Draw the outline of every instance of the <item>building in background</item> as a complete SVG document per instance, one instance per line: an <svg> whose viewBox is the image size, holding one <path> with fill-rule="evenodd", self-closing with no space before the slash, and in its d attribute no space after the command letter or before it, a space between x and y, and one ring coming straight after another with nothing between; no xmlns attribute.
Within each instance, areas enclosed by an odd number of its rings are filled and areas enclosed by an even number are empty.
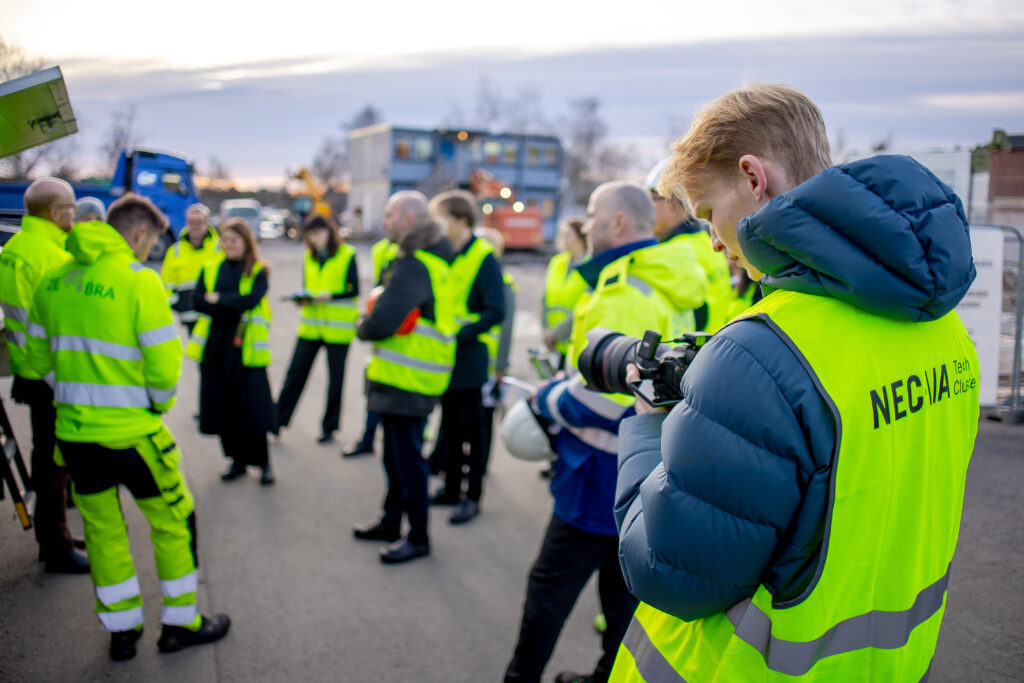
<svg viewBox="0 0 1024 683"><path fill-rule="evenodd" d="M360 209L363 231L379 232L381 217L387 197L399 190L418 190L429 196L448 189L474 190L474 172L483 172L504 183L510 191L498 199L480 197L484 211L496 201L506 201L510 206L521 202L522 209L537 210L543 223L544 238L551 240L555 234L558 212L558 198L562 177L563 151L560 139L552 136L521 134L499 134L470 130L403 128L386 123L350 131L349 136L349 160L351 172L350 210Z"/></svg>

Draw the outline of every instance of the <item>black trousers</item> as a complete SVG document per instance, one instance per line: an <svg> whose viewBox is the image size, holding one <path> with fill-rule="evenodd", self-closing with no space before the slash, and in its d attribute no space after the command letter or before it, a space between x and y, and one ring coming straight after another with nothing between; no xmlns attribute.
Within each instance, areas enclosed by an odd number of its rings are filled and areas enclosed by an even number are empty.
<svg viewBox="0 0 1024 683"><path fill-rule="evenodd" d="M265 467L269 466L269 451L266 433L225 427L224 431L220 436L223 451L225 456L232 459L238 465Z"/></svg>
<svg viewBox="0 0 1024 683"><path fill-rule="evenodd" d="M598 588L600 604L607 621L607 628L602 638L603 653L593 672L593 681L604 683L609 675L621 641L639 601L626 590L618 560L618 537L587 533L569 525L552 515L538 556L530 571L518 641L504 678L505 682L538 682L549 660L564 624L592 573L598 570Z"/></svg>
<svg viewBox="0 0 1024 683"><path fill-rule="evenodd" d="M358 445L361 450L372 450L373 448L376 431L381 422L381 417L380 413L371 410L367 410L364 431L362 436Z"/></svg>
<svg viewBox="0 0 1024 683"><path fill-rule="evenodd" d="M37 497L33 521L35 537L39 546L39 557L44 560L68 554L72 547L71 535L67 527L66 516L67 484L70 479L65 468L57 465L54 458L57 443L55 433L56 414L53 391L45 381L14 377L11 396L15 402L29 405L32 434L32 449L30 459L32 481Z"/></svg>
<svg viewBox="0 0 1024 683"><path fill-rule="evenodd" d="M470 500L479 501L482 493L482 481L484 469L483 432L483 410L481 392L479 388L460 390L448 390L442 397L441 436L443 440L445 453L445 491L453 497L462 495L463 466L467 461L463 445L468 443L468 481L466 495Z"/></svg>
<svg viewBox="0 0 1024 683"><path fill-rule="evenodd" d="M312 340L297 338L295 347L282 389L277 402L280 426L288 425L305 386L317 353L322 346L326 347L329 376L326 404L322 420L322 434L329 435L339 428L343 386L348 344L327 343L321 340Z"/></svg>
<svg viewBox="0 0 1024 683"><path fill-rule="evenodd" d="M383 462L387 479L387 490L383 505L383 515L379 524L387 530L400 531L403 513L407 515L410 527L409 539L413 544L424 545L429 544L428 523L427 465L422 455L422 437L425 419L382 413L381 418L384 430L384 447Z"/></svg>

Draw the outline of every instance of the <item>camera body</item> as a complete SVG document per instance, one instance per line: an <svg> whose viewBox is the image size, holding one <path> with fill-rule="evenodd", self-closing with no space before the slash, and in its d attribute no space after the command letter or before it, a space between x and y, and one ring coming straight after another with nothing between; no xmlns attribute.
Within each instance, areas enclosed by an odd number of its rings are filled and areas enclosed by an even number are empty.
<svg viewBox="0 0 1024 683"><path fill-rule="evenodd" d="M647 329L642 339L633 338L604 328L595 328L587 332L587 345L579 357L578 366L589 387L603 393L632 393L653 406L673 406L682 399L680 384L683 376L701 348L713 334L694 332L673 340L674 346L662 343L660 333ZM639 371L640 381L626 381L628 364L635 364Z"/></svg>

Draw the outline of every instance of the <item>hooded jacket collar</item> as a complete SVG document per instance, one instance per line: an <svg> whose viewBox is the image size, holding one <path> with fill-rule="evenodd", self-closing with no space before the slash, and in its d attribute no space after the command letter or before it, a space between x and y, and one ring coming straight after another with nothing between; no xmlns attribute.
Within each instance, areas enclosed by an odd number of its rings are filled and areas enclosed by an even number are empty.
<svg viewBox="0 0 1024 683"><path fill-rule="evenodd" d="M63 249L69 234L48 219L30 215L23 215L21 223L21 230L28 234L38 234L55 243Z"/></svg>
<svg viewBox="0 0 1024 683"><path fill-rule="evenodd" d="M90 265L106 254L120 254L136 261L135 254L124 237L108 224L100 221L93 221L85 223L76 223L68 237L66 247L77 263L84 265Z"/></svg>
<svg viewBox="0 0 1024 683"><path fill-rule="evenodd" d="M826 169L737 223L737 235L744 257L765 275L760 279L767 292L773 288L830 296L877 315L909 321L926 321L940 318L954 308L965 295L976 274L972 258L968 223L961 203L954 193L921 164L905 156L880 156Z"/></svg>

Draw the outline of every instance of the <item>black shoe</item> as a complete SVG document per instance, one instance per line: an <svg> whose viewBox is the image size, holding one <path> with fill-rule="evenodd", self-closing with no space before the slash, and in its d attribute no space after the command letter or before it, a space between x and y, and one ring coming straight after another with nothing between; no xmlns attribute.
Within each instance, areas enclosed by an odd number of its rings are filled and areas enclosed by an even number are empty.
<svg viewBox="0 0 1024 683"><path fill-rule="evenodd" d="M230 481L246 475L246 466L235 463L226 471L220 477L222 481Z"/></svg>
<svg viewBox="0 0 1024 683"><path fill-rule="evenodd" d="M136 655L136 648L135 644L139 639L143 632L143 628L124 631L111 632L111 636L109 652L110 658L115 661L123 661L131 659Z"/></svg>
<svg viewBox="0 0 1024 683"><path fill-rule="evenodd" d="M219 614L211 619L203 616L200 628L196 632L181 626L164 625L159 639L157 643L158 649L162 652L174 652L190 646L212 642L223 638L227 633L230 627L230 619L227 615Z"/></svg>
<svg viewBox="0 0 1024 683"><path fill-rule="evenodd" d="M88 559L83 555L70 548L67 553L56 557L49 557L46 561L44 567L44 571L48 573L83 574L88 573L90 569L90 565Z"/></svg>
<svg viewBox="0 0 1024 683"><path fill-rule="evenodd" d="M405 538L380 551L380 558L382 563L389 564L395 564L402 563L426 556L430 554L430 548L429 544L423 545L414 544L407 539L409 538Z"/></svg>
<svg viewBox="0 0 1024 683"><path fill-rule="evenodd" d="M260 480L260 484L266 486L273 485L275 482L275 477L270 467L267 466L262 469L262 472Z"/></svg>
<svg viewBox="0 0 1024 683"><path fill-rule="evenodd" d="M363 540L370 540L392 542L396 541L401 538L400 530L389 530L378 522L372 524L353 527L353 534L356 539Z"/></svg>
<svg viewBox="0 0 1024 683"><path fill-rule="evenodd" d="M358 444L350 449L342 452L342 457L349 458L364 455L373 454L374 452L372 445Z"/></svg>
<svg viewBox="0 0 1024 683"><path fill-rule="evenodd" d="M583 674L567 671L565 671L558 674L555 679L555 683L591 683L594 679L593 674Z"/></svg>
<svg viewBox="0 0 1024 683"><path fill-rule="evenodd" d="M545 479L549 479L553 476L554 470L553 466L549 465L549 466L539 472L540 478Z"/></svg>
<svg viewBox="0 0 1024 683"><path fill-rule="evenodd" d="M86 550L86 544L85 540L81 539L72 539L72 543L74 548L80 550Z"/></svg>
<svg viewBox="0 0 1024 683"><path fill-rule="evenodd" d="M431 497L430 504L436 506L454 506L459 504L462 496L450 494L444 487Z"/></svg>
<svg viewBox="0 0 1024 683"><path fill-rule="evenodd" d="M318 444L326 444L330 443L334 441L333 433L325 433L320 436L317 441Z"/></svg>
<svg viewBox="0 0 1024 683"><path fill-rule="evenodd" d="M453 525L463 524L478 516L480 511L479 502L467 499L460 502L453 512L449 519L449 523Z"/></svg>

